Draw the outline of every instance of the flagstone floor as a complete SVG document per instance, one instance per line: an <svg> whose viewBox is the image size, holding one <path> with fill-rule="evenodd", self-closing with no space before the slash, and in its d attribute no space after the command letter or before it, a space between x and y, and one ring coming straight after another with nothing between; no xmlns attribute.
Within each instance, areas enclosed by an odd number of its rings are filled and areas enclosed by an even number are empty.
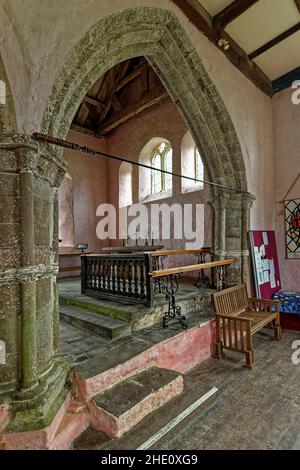
<svg viewBox="0 0 300 470"><path fill-rule="evenodd" d="M193 450L204 449L300 449L300 365L292 363L293 343L300 340L300 332L284 330L282 342L273 342L267 332L255 335L254 344L256 362L254 370L244 369L244 356L228 352L222 362L212 358L207 360L185 375L185 392L178 398L174 399L149 416L120 439L110 439L103 434L88 428L73 444L74 449L120 449L136 449L184 409L200 397L209 387L218 387L218 392L214 399L195 411L151 447L151 449ZM62 339L66 341L68 333L75 334L75 330L68 325L62 325ZM99 353L103 359L106 354L106 350L99 345ZM80 339L88 345L91 336L88 332L85 338ZM69 348L67 340L61 348ZM72 347L77 347L75 338ZM170 330L164 334L173 334ZM98 336L98 341L103 341Z"/></svg>

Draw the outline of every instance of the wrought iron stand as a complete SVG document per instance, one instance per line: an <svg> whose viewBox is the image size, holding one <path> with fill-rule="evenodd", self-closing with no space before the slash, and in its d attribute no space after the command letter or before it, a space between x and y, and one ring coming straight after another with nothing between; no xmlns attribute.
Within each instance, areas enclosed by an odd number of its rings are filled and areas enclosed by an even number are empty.
<svg viewBox="0 0 300 470"><path fill-rule="evenodd" d="M152 258L152 262L153 270L156 271L163 270L164 268L164 260L169 256L165 255L161 255L159 256L153 256ZM154 295L160 293L158 294L166 293L166 290L164 281L160 277L155 279L153 286L153 293Z"/></svg>
<svg viewBox="0 0 300 470"><path fill-rule="evenodd" d="M168 328L170 320L177 318L183 329L188 328L188 324L186 320L186 317L181 314L181 307L176 304L176 300L175 296L178 290L179 285L178 280L182 275L181 273L172 274L167 276L164 285L165 286L166 300L168 300L168 311L164 312L163 323L163 328Z"/></svg>
<svg viewBox="0 0 300 470"><path fill-rule="evenodd" d="M221 290L225 289L226 285L226 281L228 266L226 265L224 266L218 266L217 269L217 291L221 291Z"/></svg>

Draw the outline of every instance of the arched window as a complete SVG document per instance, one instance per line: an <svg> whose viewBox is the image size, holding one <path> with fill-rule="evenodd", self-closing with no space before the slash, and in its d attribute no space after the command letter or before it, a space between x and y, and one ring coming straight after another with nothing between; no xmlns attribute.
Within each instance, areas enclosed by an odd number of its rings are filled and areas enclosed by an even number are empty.
<svg viewBox="0 0 300 470"><path fill-rule="evenodd" d="M151 166L158 169L172 172L172 147L165 142L162 142L157 146L153 149L151 160ZM153 170L151 172L151 194L155 194L172 189L172 175Z"/></svg>
<svg viewBox="0 0 300 470"><path fill-rule="evenodd" d="M141 167L139 169L139 201L144 201L152 198L152 197L156 199L170 197L172 194L172 175L167 174L157 171ZM172 172L172 160L173 154L171 145L169 141L161 137L153 137L143 148L139 157L139 162L145 165L164 170Z"/></svg>
<svg viewBox="0 0 300 470"><path fill-rule="evenodd" d="M182 140L181 151L181 164L182 174L198 180L204 180L204 169L202 159L190 132L189 130L185 135ZM190 180L182 178L181 182L182 186L182 192L199 190L204 188L202 182Z"/></svg>
<svg viewBox="0 0 300 470"><path fill-rule="evenodd" d="M127 162L123 162L120 166L119 173L119 207L124 207L128 206L132 204L132 164L131 164Z"/></svg>

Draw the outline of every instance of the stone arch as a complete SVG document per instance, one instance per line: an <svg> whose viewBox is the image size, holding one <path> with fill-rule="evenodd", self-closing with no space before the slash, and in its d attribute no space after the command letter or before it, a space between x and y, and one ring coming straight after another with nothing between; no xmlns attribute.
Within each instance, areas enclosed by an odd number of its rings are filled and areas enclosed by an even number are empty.
<svg viewBox="0 0 300 470"><path fill-rule="evenodd" d="M0 54L0 137L6 134L9 134L17 132L17 124L16 120L15 109L12 95L5 69L4 64Z"/></svg>
<svg viewBox="0 0 300 470"><path fill-rule="evenodd" d="M216 183L247 192L247 182L245 166L239 141L229 114L219 93L207 73L192 43L174 13L164 9L148 7L136 7L115 13L102 19L91 27L69 54L63 68L56 80L42 119L41 131L56 137L65 138L77 109L86 93L99 77L118 63L136 56L145 56L156 72L184 117L199 150L209 179ZM241 261L236 263L236 280L246 280L247 266L247 238L248 210L252 202L251 196L244 193L234 193L214 188L212 206L215 214L214 233L214 247L218 257L235 254Z"/></svg>
<svg viewBox="0 0 300 470"><path fill-rule="evenodd" d="M246 190L247 186L245 167L239 142L230 117L221 97L205 70L202 62L173 12L157 8L141 7L118 12L101 20L90 29L70 53L53 89L48 105L43 117L41 130L57 137L66 137L73 117L88 89L108 70L115 65L129 58L137 56L146 56L183 114L197 144L202 151L212 178L216 182Z"/></svg>

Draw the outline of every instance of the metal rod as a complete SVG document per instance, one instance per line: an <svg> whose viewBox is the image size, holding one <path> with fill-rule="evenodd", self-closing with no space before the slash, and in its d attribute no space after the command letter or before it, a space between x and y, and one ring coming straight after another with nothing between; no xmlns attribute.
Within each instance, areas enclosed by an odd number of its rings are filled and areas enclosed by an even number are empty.
<svg viewBox="0 0 300 470"><path fill-rule="evenodd" d="M69 148L74 150L89 154L103 156L107 158L132 164L141 167L152 170L158 171L162 173L189 180L201 183L239 193L246 194L250 192L230 187L224 185L194 178L188 176L157 168L141 163L126 159L125 158L102 152L90 147L80 145L73 142L62 139L57 138L41 133L36 133L36 132L31 135L35 140L45 142L51 144L60 146L65 148Z"/></svg>

